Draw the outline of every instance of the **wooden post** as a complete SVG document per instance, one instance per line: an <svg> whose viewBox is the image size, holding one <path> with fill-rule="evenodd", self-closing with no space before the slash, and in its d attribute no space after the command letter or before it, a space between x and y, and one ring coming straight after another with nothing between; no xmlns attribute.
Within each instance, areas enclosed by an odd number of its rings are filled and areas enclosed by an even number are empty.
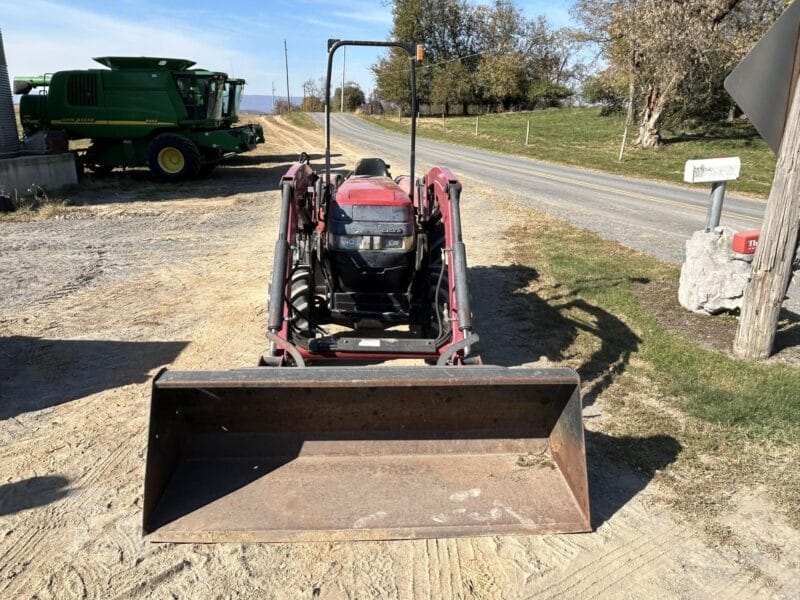
<svg viewBox="0 0 800 600"><path fill-rule="evenodd" d="M443 131L446 131L445 116L444 110L442 113L442 125Z"/></svg>
<svg viewBox="0 0 800 600"><path fill-rule="evenodd" d="M792 272L792 265L797 244L800 221L800 92L797 85L791 103L758 246L754 260L751 278L745 290L738 332L734 344L734 353L738 356L751 359L765 359L771 355L780 311Z"/></svg>
<svg viewBox="0 0 800 600"><path fill-rule="evenodd" d="M525 142L525 146L528 146L529 142L530 126L530 121L528 118L527 122L526 133Z"/></svg>
<svg viewBox="0 0 800 600"><path fill-rule="evenodd" d="M629 86L628 105L623 135L618 158L618 162L622 162L627 140L628 131L633 119L634 113L634 99L635 89L633 72L633 68L632 66L629 75Z"/></svg>
<svg viewBox="0 0 800 600"><path fill-rule="evenodd" d="M475 137L478 137L479 119L479 115L476 115L475 133Z"/></svg>

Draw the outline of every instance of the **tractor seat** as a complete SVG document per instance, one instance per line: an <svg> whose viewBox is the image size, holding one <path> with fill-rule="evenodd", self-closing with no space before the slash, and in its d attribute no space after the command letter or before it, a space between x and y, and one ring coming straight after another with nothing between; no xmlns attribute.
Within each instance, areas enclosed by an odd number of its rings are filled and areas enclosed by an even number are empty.
<svg viewBox="0 0 800 600"><path fill-rule="evenodd" d="M381 158L363 158L358 161L352 174L354 177L391 177L389 170L390 165L386 164Z"/></svg>

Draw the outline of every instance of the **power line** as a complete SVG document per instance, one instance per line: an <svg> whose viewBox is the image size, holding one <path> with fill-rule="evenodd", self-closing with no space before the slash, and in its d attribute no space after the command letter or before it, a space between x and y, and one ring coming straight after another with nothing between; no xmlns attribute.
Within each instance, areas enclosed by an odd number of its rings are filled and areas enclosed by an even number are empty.
<svg viewBox="0 0 800 600"><path fill-rule="evenodd" d="M428 69L433 67L460 61L469 58L491 53L491 49L482 51L455 58L417 66L420 69ZM393 74L406 73L407 69L402 70L392 71L384 74ZM499 56L510 54L516 51L511 50L507 52L494 53Z"/></svg>

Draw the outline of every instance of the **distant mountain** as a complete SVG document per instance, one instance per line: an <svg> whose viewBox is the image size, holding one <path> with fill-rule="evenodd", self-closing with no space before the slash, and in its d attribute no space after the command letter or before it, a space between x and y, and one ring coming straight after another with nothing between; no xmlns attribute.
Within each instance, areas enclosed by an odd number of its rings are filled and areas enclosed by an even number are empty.
<svg viewBox="0 0 800 600"><path fill-rule="evenodd" d="M263 95L245 94L242 98L240 109L242 113L273 113L273 95ZM303 97L291 97L292 105L301 105ZM285 101L286 97L278 95L274 97L274 102Z"/></svg>

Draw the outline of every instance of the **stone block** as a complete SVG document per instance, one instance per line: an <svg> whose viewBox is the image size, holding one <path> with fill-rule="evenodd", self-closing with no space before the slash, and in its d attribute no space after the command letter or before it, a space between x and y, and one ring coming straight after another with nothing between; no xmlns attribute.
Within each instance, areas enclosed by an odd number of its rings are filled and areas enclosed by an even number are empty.
<svg viewBox="0 0 800 600"><path fill-rule="evenodd" d="M697 231L686 243L686 257L681 269L679 292L679 302L685 308L697 313L713 314L740 309L745 288L750 276L752 258L734 254L732 250L733 229L726 227L718 227L711 231Z"/></svg>

